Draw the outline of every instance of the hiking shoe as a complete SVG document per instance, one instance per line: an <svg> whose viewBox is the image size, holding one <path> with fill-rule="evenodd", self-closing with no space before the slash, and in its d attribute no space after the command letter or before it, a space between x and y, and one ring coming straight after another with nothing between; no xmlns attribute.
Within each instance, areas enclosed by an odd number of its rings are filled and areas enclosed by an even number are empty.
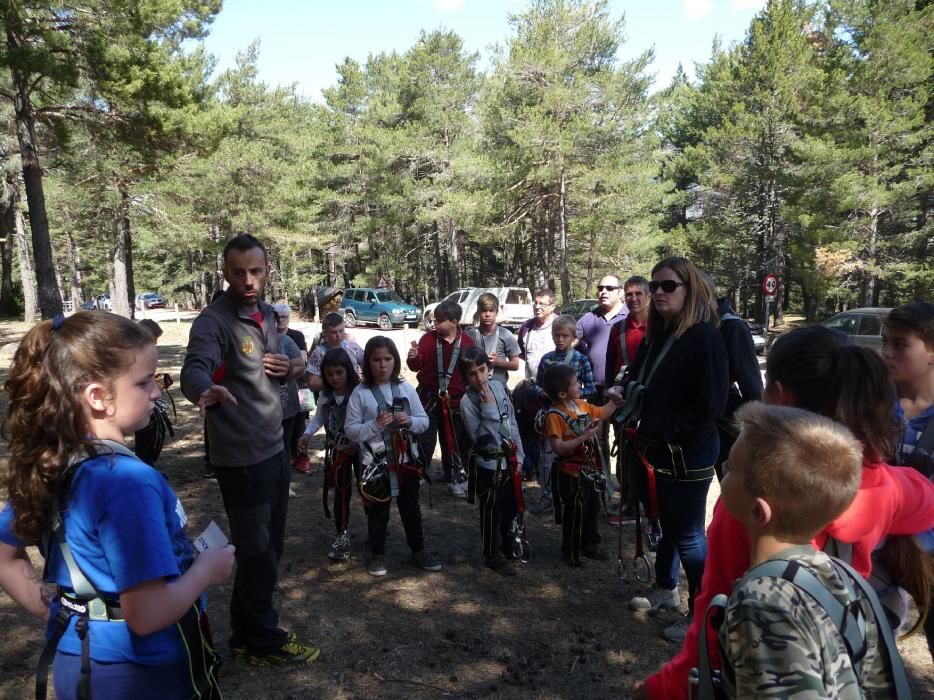
<svg viewBox="0 0 934 700"><path fill-rule="evenodd" d="M387 575L387 569L383 555L373 555L370 560L368 566L368 573L373 576L380 577Z"/></svg>
<svg viewBox="0 0 934 700"><path fill-rule="evenodd" d="M345 531L337 536L334 542L330 547L327 555L330 560L335 561L348 561L350 554L350 539Z"/></svg>
<svg viewBox="0 0 934 700"><path fill-rule="evenodd" d="M691 622L690 616L686 616L669 626L662 631L662 637L669 641L673 642L680 646L683 644Z"/></svg>
<svg viewBox="0 0 934 700"><path fill-rule="evenodd" d="M486 558L485 564L488 568L501 575L510 577L515 576L519 573L518 572L512 563L508 560L502 557L495 556Z"/></svg>
<svg viewBox="0 0 934 700"><path fill-rule="evenodd" d="M466 498L467 495L465 485L461 482L455 482L448 485L449 494L455 497L460 498Z"/></svg>
<svg viewBox="0 0 934 700"><path fill-rule="evenodd" d="M311 470L311 469L308 457L306 455L302 455L294 459L293 463L293 468L298 472L302 474L308 474Z"/></svg>
<svg viewBox="0 0 934 700"><path fill-rule="evenodd" d="M534 505L529 510L530 513L537 515L553 510L553 500L549 498L542 498Z"/></svg>
<svg viewBox="0 0 934 700"><path fill-rule="evenodd" d="M681 602L680 592L676 589L671 590L659 588L654 587L644 595L633 597L629 603L630 610L641 612L645 612L661 610L672 610L680 608Z"/></svg>
<svg viewBox="0 0 934 700"><path fill-rule="evenodd" d="M443 570L441 562L435 559L425 550L421 550L412 553L412 561L423 570L435 572Z"/></svg>
<svg viewBox="0 0 934 700"><path fill-rule="evenodd" d="M320 649L303 645L297 642L294 635L290 634L286 643L276 649L261 652L257 651L251 652L246 656L246 660L250 665L264 667L282 667L313 663L320 657Z"/></svg>
<svg viewBox="0 0 934 700"><path fill-rule="evenodd" d="M593 545L591 546L586 546L582 548L581 553L588 558L600 561L605 561L609 560L609 554L607 550L597 545Z"/></svg>

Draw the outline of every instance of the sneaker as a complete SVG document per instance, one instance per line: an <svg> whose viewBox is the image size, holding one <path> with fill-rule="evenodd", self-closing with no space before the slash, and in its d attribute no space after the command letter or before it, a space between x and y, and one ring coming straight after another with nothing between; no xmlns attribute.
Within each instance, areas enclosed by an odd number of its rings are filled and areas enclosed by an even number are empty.
<svg viewBox="0 0 934 700"><path fill-rule="evenodd" d="M308 474L311 470L309 460L306 455L302 455L294 459L293 464L293 468L298 472L302 474Z"/></svg>
<svg viewBox="0 0 934 700"><path fill-rule="evenodd" d="M528 510L531 514L537 515L551 511L553 508L553 500L549 498L542 498Z"/></svg>
<svg viewBox="0 0 934 700"><path fill-rule="evenodd" d="M283 667L314 663L320 657L320 649L303 645L297 642L294 635L290 634L285 644L276 649L262 652L249 652L246 656L246 661L251 665L265 667Z"/></svg>
<svg viewBox="0 0 934 700"><path fill-rule="evenodd" d="M455 482L448 485L449 494L458 498L466 498L467 495L465 485L461 482Z"/></svg>
<svg viewBox="0 0 934 700"><path fill-rule="evenodd" d="M373 576L380 577L387 575L387 568L385 564L384 557L381 555L373 555L370 560L368 566L368 573Z"/></svg>
<svg viewBox="0 0 934 700"><path fill-rule="evenodd" d="M216 480L216 473L214 468L210 465L206 465L202 474L202 477L207 480Z"/></svg>
<svg viewBox="0 0 934 700"><path fill-rule="evenodd" d="M292 486L289 486L288 497L290 498L294 498L298 497L296 492Z"/></svg>
<svg viewBox="0 0 934 700"><path fill-rule="evenodd" d="M680 592L676 589L671 590L653 587L646 595L633 597L629 603L630 610L644 612L660 610L674 610L680 608L681 602Z"/></svg>
<svg viewBox="0 0 934 700"><path fill-rule="evenodd" d="M412 553L412 561L423 570L435 572L442 570L442 564L431 556L425 549Z"/></svg>
<svg viewBox="0 0 934 700"><path fill-rule="evenodd" d="M348 561L350 554L350 539L345 531L337 536L335 540L329 549L327 557L333 561Z"/></svg>
<svg viewBox="0 0 934 700"><path fill-rule="evenodd" d="M687 616L668 626L662 632L662 637L669 641L673 642L679 646L683 644L691 622L691 618Z"/></svg>
<svg viewBox="0 0 934 700"><path fill-rule="evenodd" d="M512 563L508 560L502 557L495 556L493 557L486 558L485 565L490 569L499 574L510 577L518 575L518 572Z"/></svg>
<svg viewBox="0 0 934 700"><path fill-rule="evenodd" d="M586 546L582 548L581 553L588 558L600 561L605 561L609 560L609 554L607 550L597 545L593 545L591 546Z"/></svg>

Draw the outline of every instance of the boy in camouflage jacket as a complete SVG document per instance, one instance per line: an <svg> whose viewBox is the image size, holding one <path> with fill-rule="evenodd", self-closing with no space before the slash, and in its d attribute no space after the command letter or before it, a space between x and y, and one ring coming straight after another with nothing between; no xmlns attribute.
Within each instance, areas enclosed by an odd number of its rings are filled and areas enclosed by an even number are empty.
<svg viewBox="0 0 934 700"><path fill-rule="evenodd" d="M869 599L855 586L847 586L827 555L809 544L816 534L849 506L859 487L862 470L862 447L846 428L826 418L800 409L751 403L742 407L736 417L742 431L726 462L721 487L724 507L747 528L752 547L750 572L765 561L784 560L809 570L841 604L860 606L864 616L867 654L855 668L842 636L824 608L804 590L785 578L747 573L734 587L719 634L722 662L721 688L728 698L829 697L837 698L894 697L891 667Z"/></svg>

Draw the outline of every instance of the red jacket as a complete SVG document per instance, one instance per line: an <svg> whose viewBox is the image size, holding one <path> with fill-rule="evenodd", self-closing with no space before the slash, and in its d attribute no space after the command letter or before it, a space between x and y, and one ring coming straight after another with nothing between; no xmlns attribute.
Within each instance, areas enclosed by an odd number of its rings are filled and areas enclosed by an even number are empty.
<svg viewBox="0 0 934 700"><path fill-rule="evenodd" d="M865 462L859 491L849 508L812 541L816 547L821 548L830 534L840 541L854 544L852 566L863 576L868 576L871 568L871 553L886 534L898 535L915 534L934 527L934 485L918 472L908 467L893 467L886 464ZM708 549L701 589L695 599L695 614L682 647L678 654L658 672L646 680L649 698L663 700L687 698L689 669L698 666L698 646L701 622L709 602L717 594L730 594L735 583L750 567L751 544L746 530L722 505L718 498L710 526L707 531ZM719 666L719 650L715 631L708 630L711 663Z"/></svg>
<svg viewBox="0 0 934 700"><path fill-rule="evenodd" d="M418 343L417 355L413 358L406 360L408 368L416 372L417 385L422 388L436 393L439 387L438 378L437 355L436 344L437 332L433 330L422 335ZM451 359L456 338L460 337L460 353L474 345L472 338L459 330L454 342L442 341L443 372L447 370ZM450 396L455 399L461 397L467 388L462 374L455 364L448 388Z"/></svg>

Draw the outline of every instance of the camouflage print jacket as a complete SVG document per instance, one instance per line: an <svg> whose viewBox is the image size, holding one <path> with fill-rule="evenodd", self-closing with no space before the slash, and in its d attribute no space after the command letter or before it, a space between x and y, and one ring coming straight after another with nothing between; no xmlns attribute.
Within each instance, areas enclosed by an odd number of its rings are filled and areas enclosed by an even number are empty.
<svg viewBox="0 0 934 700"><path fill-rule="evenodd" d="M740 580L731 594L719 635L723 667L721 682L727 698L830 698L849 699L894 697L892 678L884 648L880 648L878 628L869 602L858 589L856 596L867 620L866 638L868 650L861 667L861 677L857 678L842 637L825 611L813 598L789 581L773 577L756 577ZM786 549L773 558L795 560L810 570L844 604L852 602L843 583L835 572L827 555L805 545Z"/></svg>

